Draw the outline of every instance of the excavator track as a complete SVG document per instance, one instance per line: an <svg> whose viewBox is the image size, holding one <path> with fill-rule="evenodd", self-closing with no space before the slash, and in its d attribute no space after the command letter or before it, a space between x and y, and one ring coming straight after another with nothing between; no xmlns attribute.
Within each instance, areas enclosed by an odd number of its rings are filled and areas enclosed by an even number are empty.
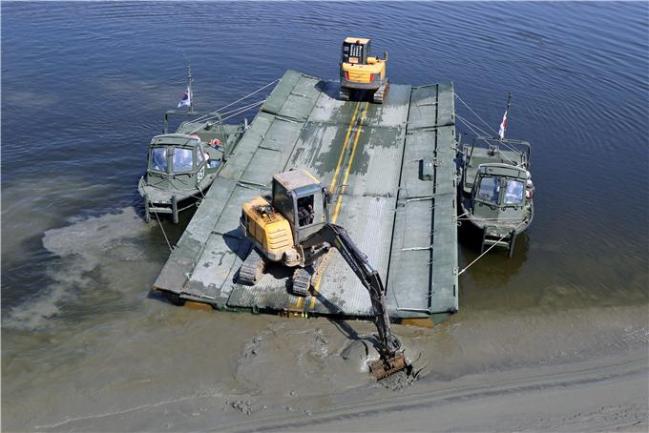
<svg viewBox="0 0 649 433"><path fill-rule="evenodd" d="M259 255L255 248L253 248L248 256L243 262L239 271L238 280L239 284L253 285L260 279L263 274L265 267L264 259Z"/></svg>
<svg viewBox="0 0 649 433"><path fill-rule="evenodd" d="M387 80L386 81L383 85L382 84L379 88L373 95L373 102L378 104L382 104L384 102L385 96L387 92L389 84Z"/></svg>

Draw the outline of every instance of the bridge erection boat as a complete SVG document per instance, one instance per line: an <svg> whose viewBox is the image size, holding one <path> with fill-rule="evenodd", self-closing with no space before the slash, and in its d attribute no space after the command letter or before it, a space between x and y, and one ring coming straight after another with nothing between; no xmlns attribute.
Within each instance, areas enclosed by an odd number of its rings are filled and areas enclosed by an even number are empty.
<svg viewBox="0 0 649 433"><path fill-rule="evenodd" d="M174 223L179 222L179 213L194 206L202 199L243 134L245 125L224 124L218 113L211 113L210 116L198 120L182 122L175 133L166 133L153 137L148 147L146 174L139 179L138 190L144 202L145 220L150 222L151 214L170 214ZM166 126L169 112L165 114L165 124Z"/></svg>
<svg viewBox="0 0 649 433"><path fill-rule="evenodd" d="M459 190L459 199L462 211L462 220L466 221L479 230L481 237L481 253L492 246L506 247L511 258L514 252L516 237L528 228L534 218L534 209L533 198L534 188L529 170L530 164L531 145L528 141L478 136L471 145L462 146L462 179Z"/></svg>

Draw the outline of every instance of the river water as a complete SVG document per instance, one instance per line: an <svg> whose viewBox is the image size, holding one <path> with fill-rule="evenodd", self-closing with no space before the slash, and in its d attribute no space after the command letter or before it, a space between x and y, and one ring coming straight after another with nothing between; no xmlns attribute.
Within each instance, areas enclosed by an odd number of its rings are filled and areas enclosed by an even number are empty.
<svg viewBox="0 0 649 433"><path fill-rule="evenodd" d="M281 323L277 318L219 314L219 320L175 308L147 293L169 252L159 227L143 223L136 184L143 171L148 140L162 129L162 112L174 107L184 92L186 63L192 63L196 109L208 110L220 107L281 76L288 67L335 81L341 40L347 35L371 36L375 52L390 51L389 74L392 82L422 84L451 79L458 95L496 131L510 90L513 96L508 135L533 142L532 169L536 186L536 217L511 260L501 253L487 255L460 277L460 309L455 322L476 317L558 312L571 316L578 311L648 305L649 185L649 6L645 3L264 3L195 3L152 2L2 3L2 346L3 421L12 429L32 429L31 412L49 407L52 393L100 387L103 354L113 353L112 361L128 369L133 359L122 358L105 348L125 346L136 352L139 342L166 338L181 352L193 326L205 331L214 326L210 319L231 330L248 327L235 345L267 323ZM464 245L459 253L462 266L478 256L474 248ZM12 394L31 403L33 409L20 409ZM164 224L173 241L183 228ZM458 113L469 120L474 115L458 102ZM107 383L119 375L117 368L106 376ZM169 359L182 360L181 353L171 351ZM80 402L69 413L87 410Z"/></svg>

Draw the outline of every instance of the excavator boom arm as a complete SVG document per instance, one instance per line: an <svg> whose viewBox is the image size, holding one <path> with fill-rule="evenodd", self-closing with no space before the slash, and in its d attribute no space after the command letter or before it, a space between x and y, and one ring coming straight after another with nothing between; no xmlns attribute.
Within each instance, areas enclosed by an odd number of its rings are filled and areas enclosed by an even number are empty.
<svg viewBox="0 0 649 433"><path fill-rule="evenodd" d="M379 274L370 264L367 257L355 244L347 232L343 227L330 223L325 225L305 242L305 247L319 245L325 242L339 251L347 263L368 291L374 312L374 323L377 328L382 359L392 357L400 350L400 344L397 338L391 332L389 317L385 303L385 288Z"/></svg>

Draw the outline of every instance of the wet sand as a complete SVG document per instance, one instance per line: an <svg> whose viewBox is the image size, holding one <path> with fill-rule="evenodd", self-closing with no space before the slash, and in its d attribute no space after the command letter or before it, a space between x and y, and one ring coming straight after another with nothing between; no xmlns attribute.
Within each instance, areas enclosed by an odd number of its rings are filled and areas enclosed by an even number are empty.
<svg viewBox="0 0 649 433"><path fill-rule="evenodd" d="M522 310L464 310L431 329L395 326L410 359L420 374L411 384L396 378L376 384L367 372L367 361L372 357L373 325L363 321L333 321L326 319L288 319L275 316L208 311L177 307L146 291L159 269L161 258L136 247L143 239L152 237L157 227L144 225L130 207L121 212L83 220L45 233L43 245L60 258L47 271L55 289L3 318L3 354L2 431L256 431L260 430L359 431L646 431L649 388L649 329L647 305L556 309L555 301Z"/></svg>
<svg viewBox="0 0 649 433"><path fill-rule="evenodd" d="M605 312L575 312L575 318L566 322L573 328L565 339L555 334L565 332L564 327L551 325L558 317L495 318L483 321L479 332L465 330L472 325L457 317L433 330L396 327L417 367L423 369L417 382L400 389L374 383L363 369L363 352L356 352L346 361L340 354L350 342L329 320L286 320L273 317L204 312L162 305L142 316L95 336L76 335L70 339L42 342L76 354L68 359L53 359L36 378L29 373L29 349L21 360L26 371L5 385L5 395L13 396L3 407L4 431L255 431L259 430L362 431L618 431L647 431L647 329L642 309L632 307ZM350 323L364 337L373 331L363 322ZM599 325L590 330L583 323L597 316ZM532 334L532 338L519 338L523 334Z"/></svg>

